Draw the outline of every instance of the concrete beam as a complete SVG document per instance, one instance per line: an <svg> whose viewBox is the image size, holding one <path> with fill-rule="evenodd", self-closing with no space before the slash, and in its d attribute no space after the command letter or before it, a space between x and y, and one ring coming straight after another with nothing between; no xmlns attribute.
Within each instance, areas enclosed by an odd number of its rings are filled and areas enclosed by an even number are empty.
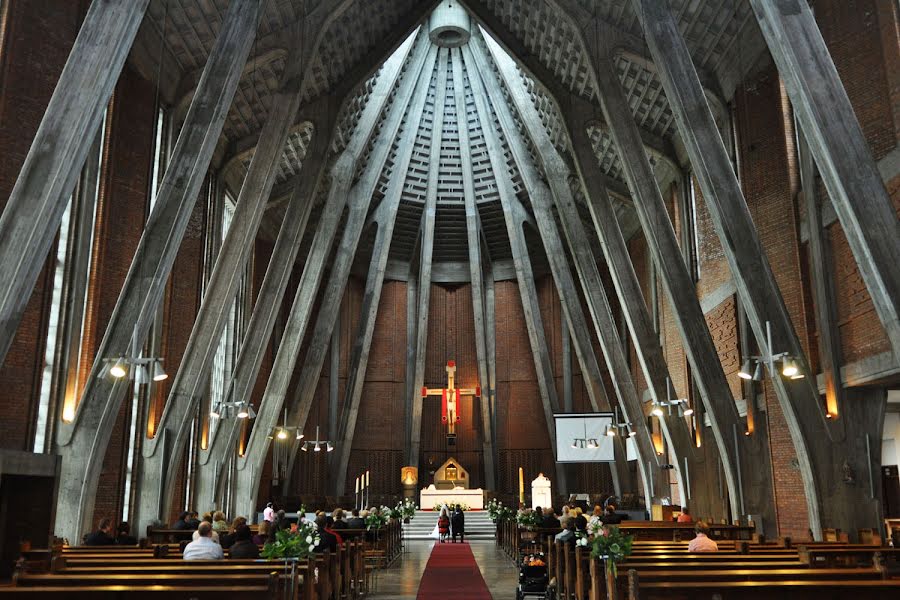
<svg viewBox="0 0 900 600"><path fill-rule="evenodd" d="M750 0L753 10L783 80L794 110L815 160L873 303L896 357L900 359L900 221L849 99L808 4L795 0L773 2Z"/></svg>
<svg viewBox="0 0 900 600"><path fill-rule="evenodd" d="M880 508L859 486L842 485L847 469L862 473L868 469L869 457L859 452L859 445L848 445L844 440L861 439L869 423L864 419L855 419L851 409L842 428L826 421L806 358L754 225L750 213L696 74L687 48L676 23L663 0L632 0L643 18L649 46L658 66L667 97L671 105L737 288L759 348L763 354L785 352L796 358L803 380L784 379L778 370L769 374L793 441L805 490L810 527L816 540L821 539L823 527L835 527L853 533L862 527L877 527ZM767 339L767 324L771 326L772 348Z"/></svg>
<svg viewBox="0 0 900 600"><path fill-rule="evenodd" d="M153 209L137 249L88 378L73 423L61 423L57 433L56 450L63 458L56 532L61 537L77 540L91 527L94 501L108 443L107 433L115 422L124 393L134 385L127 378L113 381L103 375L107 366L103 359L134 355L134 349L142 347L163 296L164 288L186 229L234 94L241 69L249 51L260 13L260 1L252 1L230 5L221 31L208 61L206 74L191 106L162 181Z"/></svg>
<svg viewBox="0 0 900 600"><path fill-rule="evenodd" d="M4 361L61 222L62 217L113 90L150 0L110 0L92 5L86 16L18 177L0 218L0 273L5 284L0 292L0 365Z"/></svg>
<svg viewBox="0 0 900 600"><path fill-rule="evenodd" d="M351 217L354 213L354 207L361 204L367 207L374 187L372 169L381 169L377 156L371 156L364 176L351 188L357 163L367 146L383 111L392 95L395 84L401 77L403 67L416 45L416 57L422 57L421 45L410 38L402 49L386 61L382 76L377 81L353 135L341 155L332 167L329 193L291 310L285 330L244 456L238 459L235 495L242 514L253 514L259 485L258 477L264 464L269 445L268 436L280 416L318 289L344 207L349 204ZM291 425L303 428L312 397L298 399L290 420ZM379 135L386 136L388 131L400 125L393 109ZM351 262L355 251L355 243L353 249L339 250L334 262L336 266L339 259ZM338 295L336 303L341 303Z"/></svg>
<svg viewBox="0 0 900 600"><path fill-rule="evenodd" d="M301 171L301 177L291 195L253 311L232 373L231 384L225 399L230 402L249 402L289 282L318 188L323 177L334 116L329 114L316 124L313 138ZM235 453L237 438L242 426L237 419L222 423L211 432L206 450L201 449L198 454L198 466L194 483L195 505L223 507L223 488L219 485L224 467Z"/></svg>
<svg viewBox="0 0 900 600"><path fill-rule="evenodd" d="M553 270L561 298L577 298L577 292L565 259L565 250L555 226L552 209L555 205L578 273L579 279L601 348L605 358L622 413L637 433L635 439L640 468L645 482L645 497L649 505L652 498L649 477L659 483L651 488L662 497L668 495L665 473L657 469L649 471L647 465L660 466L656 454L624 350L587 236L569 184L569 168L556 149L540 122L540 117L515 69L515 64L491 39L484 40L513 105L543 167L548 183L543 182L527 154L528 143L516 127L511 110L502 100L500 80L491 86L497 118L510 142L510 147L526 185L551 265L558 256L564 260ZM587 332L587 323L573 318L575 310L569 312L569 327L575 337L575 353L579 354L578 331ZM588 379L601 380L595 363L596 375L588 369ZM482 69L489 71L485 55ZM593 410L600 410L596 403Z"/></svg>
<svg viewBox="0 0 900 600"><path fill-rule="evenodd" d="M459 50L452 51L455 108L456 107L466 220L475 341L478 366L478 385L488 391L479 400L482 425L482 446L485 478L484 487L490 490L496 489L494 450L489 401L490 396L486 339L489 334L485 329L484 300L479 215L476 203L468 123L467 119L463 117L467 114L462 60Z"/></svg>
<svg viewBox="0 0 900 600"><path fill-rule="evenodd" d="M140 499L140 510L145 520L156 519L171 512L172 494L179 474L178 469L191 432L191 426L201 398L206 393L214 357L231 313L246 265L253 251L257 234L275 178L288 133L301 99L299 86L303 73L310 65L300 60L303 49L298 46L293 49L264 127L262 141L252 159L236 203L232 223L221 245L177 373L169 389L169 396L156 431L167 430L167 436L158 435L144 443L142 475L147 478ZM152 485L161 467L165 474L162 498L153 493L160 486ZM166 436L173 444L164 451L158 451L157 441Z"/></svg>
<svg viewBox="0 0 900 600"><path fill-rule="evenodd" d="M447 59L449 50L442 47L439 51L437 78L435 88L435 98L441 100L435 102L430 148L429 167L424 208L422 213L421 236L421 247L418 288L414 385L413 390L418 390L425 385L424 378L431 281L431 277L440 157L444 111L448 73ZM419 395L411 398L412 404L409 437L410 442L407 451L407 465L418 467L419 462L423 400Z"/></svg>
<svg viewBox="0 0 900 600"><path fill-rule="evenodd" d="M555 455L556 442L554 412L559 403L546 341L529 254L523 230L526 212L514 194L508 168L503 159L503 150L490 117L489 96L485 88L490 85L482 82L481 64L475 61L471 48L473 39L463 48L464 63L468 72L479 120L484 124L483 133L498 187L510 242L529 340L532 351L545 420L552 449ZM557 493L567 492L566 474L562 464L556 463Z"/></svg>

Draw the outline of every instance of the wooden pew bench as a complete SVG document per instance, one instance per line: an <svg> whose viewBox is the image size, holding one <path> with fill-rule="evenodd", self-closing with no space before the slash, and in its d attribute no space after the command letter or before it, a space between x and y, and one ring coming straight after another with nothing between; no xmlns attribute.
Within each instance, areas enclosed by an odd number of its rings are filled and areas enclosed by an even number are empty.
<svg viewBox="0 0 900 600"><path fill-rule="evenodd" d="M263 600L275 598L274 592L267 586L246 586L242 587L212 586L196 588L154 585L150 586L97 586L76 588L48 587L0 587L0 598L23 598L63 600L222 600Z"/></svg>
<svg viewBox="0 0 900 600"><path fill-rule="evenodd" d="M842 579L832 580L797 580L775 581L768 580L728 582L715 581L659 582L639 583L633 587L629 584L628 600L758 600L762 598L769 600L846 600L850 598L863 598L867 600L896 600L900 595L900 581L870 580L853 581Z"/></svg>

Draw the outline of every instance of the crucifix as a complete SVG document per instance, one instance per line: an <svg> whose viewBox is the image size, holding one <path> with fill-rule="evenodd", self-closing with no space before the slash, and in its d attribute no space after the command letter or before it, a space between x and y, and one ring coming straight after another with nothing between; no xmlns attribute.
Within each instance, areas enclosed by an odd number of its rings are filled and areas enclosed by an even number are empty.
<svg viewBox="0 0 900 600"><path fill-rule="evenodd" d="M423 401L426 396L442 396L442 423L446 425L448 444L454 446L456 437L456 423L460 421L459 408L461 395L480 397L480 387L470 388L455 388L455 376L456 366L454 360L449 360L446 367L447 377L447 388L431 388L423 387L421 391Z"/></svg>

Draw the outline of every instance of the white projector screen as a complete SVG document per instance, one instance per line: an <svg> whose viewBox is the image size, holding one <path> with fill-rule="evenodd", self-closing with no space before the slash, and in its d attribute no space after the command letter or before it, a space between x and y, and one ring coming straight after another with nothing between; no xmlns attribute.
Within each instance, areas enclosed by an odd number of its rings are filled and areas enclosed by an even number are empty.
<svg viewBox="0 0 900 600"><path fill-rule="evenodd" d="M603 462L611 462L615 460L614 453L613 438L605 435L607 425L613 424L613 413L591 413L577 414L554 414L557 449L557 462L564 463ZM577 438L595 439L599 445L595 448L588 448L585 441L585 447L572 448L573 442Z"/></svg>

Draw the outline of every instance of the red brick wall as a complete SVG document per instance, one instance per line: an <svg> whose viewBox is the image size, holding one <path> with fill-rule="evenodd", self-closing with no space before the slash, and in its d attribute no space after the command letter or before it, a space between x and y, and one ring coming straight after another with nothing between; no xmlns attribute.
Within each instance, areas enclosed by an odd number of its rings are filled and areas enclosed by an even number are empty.
<svg viewBox="0 0 900 600"><path fill-rule="evenodd" d="M4 156L0 163L0 210L4 208L12 190L78 31L84 12L81 2L58 3L47 0L10 0L5 3L5 22L0 25L3 30L0 51L0 147ZM32 450L34 425L39 397L54 260L49 258L37 281L16 335L0 370L0 387L6 414L0 421L0 449ZM55 257L55 243L48 256Z"/></svg>
<svg viewBox="0 0 900 600"><path fill-rule="evenodd" d="M796 150L794 142L793 117L775 67L771 67L754 81L738 90L735 98L742 186L752 216L796 332L807 354L806 316L799 255L799 219L795 199L797 188ZM764 387L779 533L797 538L807 538L809 528L804 489L799 471L795 466L796 452L778 399L771 385L766 381Z"/></svg>
<svg viewBox="0 0 900 600"><path fill-rule="evenodd" d="M880 159L895 148L900 136L900 87L897 80L900 55L897 46L897 11L894 3L871 0L855 0L844 2L826 2L819 0L814 3L816 19L875 159ZM844 362L848 363L889 351L889 345L841 226L837 222L829 228L832 243L840 335ZM900 192L897 185L888 185L896 208L900 211Z"/></svg>
<svg viewBox="0 0 900 600"><path fill-rule="evenodd" d="M93 255L92 276L89 289L85 347L88 355L81 357L90 363L97 352L141 236L146 216L154 131L154 87L126 65L118 83L111 104L107 131L106 162L101 171L100 197L97 209L95 250ZM109 444L101 473L94 513L95 521L104 516L116 518L121 511L124 471L127 449L132 398L130 394L124 399L115 424L109 434Z"/></svg>

